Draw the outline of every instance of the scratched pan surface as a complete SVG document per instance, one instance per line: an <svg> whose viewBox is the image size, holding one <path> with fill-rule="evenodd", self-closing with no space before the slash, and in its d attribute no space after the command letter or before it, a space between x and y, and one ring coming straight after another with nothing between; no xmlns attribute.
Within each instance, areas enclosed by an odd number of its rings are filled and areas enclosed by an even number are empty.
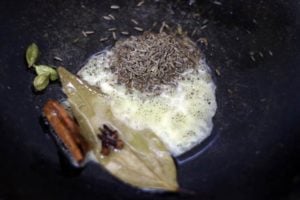
<svg viewBox="0 0 300 200"><path fill-rule="evenodd" d="M299 177L300 92L300 52L300 5L298 0L259 0L199 1L191 5L186 1L146 1L139 9L135 6L139 1L105 1L87 0L77 1L43 0L21 1L1 1L0 12L0 158L0 199L139 199L264 199L298 199ZM178 164L178 174L181 187L195 193L163 194L148 193L130 187L121 183L93 163L88 164L80 174L71 174L62 169L55 145L39 123L41 107L48 98L63 98L58 84L53 84L42 94L33 93L31 85L34 74L27 69L23 57L27 45L34 41L39 45L42 52L41 62L57 65L63 65L75 73L90 55L114 43L107 28L115 27L135 35L141 34L133 29L131 18L136 19L145 30L149 30L155 21L159 24L152 29L157 32L163 20L173 28L178 22L196 42L200 38L206 38L208 42L207 47L203 39L197 43L202 49L213 72L217 68L221 74L214 77L217 85L218 110L214 120L215 126L211 137L190 152L176 159ZM101 17L110 13L117 17L115 21L105 21ZM118 11L110 10L110 4L118 4L122 8ZM87 37L82 36L82 31L96 31ZM108 42L99 42L100 37L109 37ZM54 55L63 58L62 62L53 60Z"/></svg>

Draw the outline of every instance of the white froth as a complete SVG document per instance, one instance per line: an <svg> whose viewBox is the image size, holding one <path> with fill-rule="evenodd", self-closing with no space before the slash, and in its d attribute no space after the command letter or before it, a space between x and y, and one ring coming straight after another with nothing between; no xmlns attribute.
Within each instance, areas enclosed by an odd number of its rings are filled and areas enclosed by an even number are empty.
<svg viewBox="0 0 300 200"><path fill-rule="evenodd" d="M79 76L90 84L99 87L109 98L114 116L132 128L137 129L143 129L148 128L158 135L175 157L185 152L201 142L211 133L213 127L212 118L216 111L215 89L216 87L212 80L209 72L209 68L206 64L204 59L200 60L197 70L191 70L184 72L182 80L178 80L177 87L165 86L163 92L159 95L149 95L135 90L130 94L125 86L117 84L117 77L109 70L109 57L114 55L109 50L102 53L92 56L88 62L78 73Z"/></svg>

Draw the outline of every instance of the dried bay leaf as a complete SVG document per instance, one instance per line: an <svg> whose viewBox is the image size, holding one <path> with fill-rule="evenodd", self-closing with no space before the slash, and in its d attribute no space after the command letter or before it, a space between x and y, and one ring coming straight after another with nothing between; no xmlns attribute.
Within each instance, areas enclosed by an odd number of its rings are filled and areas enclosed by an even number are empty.
<svg viewBox="0 0 300 200"><path fill-rule="evenodd" d="M82 135L87 141L96 157L100 157L101 147L101 143L96 135L99 133L98 127L91 123L91 119L97 114L94 109L92 104L88 103L95 97L93 96L99 94L91 94L88 86L82 83L82 81L72 74L63 68L59 67L57 70L61 81L64 93L68 96L68 100L71 106L74 115L80 127L80 131ZM99 101L98 103L100 106L102 102ZM103 109L105 105L103 102ZM98 111L101 112L102 110Z"/></svg>
<svg viewBox="0 0 300 200"><path fill-rule="evenodd" d="M162 143L154 133L148 130L137 131L127 126L116 118L111 111L110 105L104 94L86 84L78 78L63 68L58 68L58 72L62 83L63 89L66 94L71 105L72 111L80 126L82 135L86 138L91 145L97 161L107 170L112 174L124 182L143 189L155 189L172 191L176 191L178 188L176 177L176 169L175 164L170 154ZM103 124L107 124L118 130L121 139L124 141L125 145L123 149L118 151L114 151L108 156L103 157L100 153L101 145L97 138L98 130Z"/></svg>

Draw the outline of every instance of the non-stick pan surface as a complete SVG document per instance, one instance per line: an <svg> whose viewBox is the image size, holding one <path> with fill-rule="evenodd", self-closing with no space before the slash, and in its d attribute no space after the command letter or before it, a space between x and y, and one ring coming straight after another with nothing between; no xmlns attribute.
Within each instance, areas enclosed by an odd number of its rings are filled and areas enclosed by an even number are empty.
<svg viewBox="0 0 300 200"><path fill-rule="evenodd" d="M136 7L137 1L107 1L85 0L80 1L40 0L24 1L10 0L0 2L0 174L0 199L140 199L250 199L296 199L299 187L300 119L300 52L300 2L296 0L257 0L197 1L191 5L189 1L147 1L140 7ZM179 182L182 188L188 191L177 194L159 194L144 192L123 184L101 169L98 165L91 163L79 174L70 173L61 166L55 145L39 122L41 107L48 98L63 98L59 84L53 84L43 93L34 93L31 85L34 75L26 66L24 59L25 48L32 42L36 42L42 51L40 62L65 66L73 72L77 71L89 56L114 43L107 29L113 26L128 31L135 35L141 34L132 29L131 17L138 20L143 28L148 31L156 21L157 25L152 29L157 32L163 20L172 27L180 23L193 40L198 42L205 55L214 75L217 86L218 109L214 121L215 126L211 137L188 154L177 158ZM101 16L113 13L117 19L111 22L104 21ZM111 4L118 4L122 8L118 11L114 11L109 8ZM85 38L81 31L96 31ZM108 42L100 42L99 38L109 36ZM54 61L53 56L60 56L64 61ZM221 74L214 74L216 68ZM207 45L202 38L207 38Z"/></svg>

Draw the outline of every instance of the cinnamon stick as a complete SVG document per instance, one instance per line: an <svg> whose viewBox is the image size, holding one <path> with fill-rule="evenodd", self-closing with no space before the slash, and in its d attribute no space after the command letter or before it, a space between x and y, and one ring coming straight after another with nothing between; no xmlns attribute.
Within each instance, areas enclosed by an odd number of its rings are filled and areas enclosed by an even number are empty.
<svg viewBox="0 0 300 200"><path fill-rule="evenodd" d="M48 100L43 108L43 113L58 136L62 141L68 149L73 157L77 162L80 162L84 160L85 154L87 152L88 148L87 142L84 139L80 134L80 130L78 125L74 119L70 117L70 116L64 108L58 101L54 100Z"/></svg>

